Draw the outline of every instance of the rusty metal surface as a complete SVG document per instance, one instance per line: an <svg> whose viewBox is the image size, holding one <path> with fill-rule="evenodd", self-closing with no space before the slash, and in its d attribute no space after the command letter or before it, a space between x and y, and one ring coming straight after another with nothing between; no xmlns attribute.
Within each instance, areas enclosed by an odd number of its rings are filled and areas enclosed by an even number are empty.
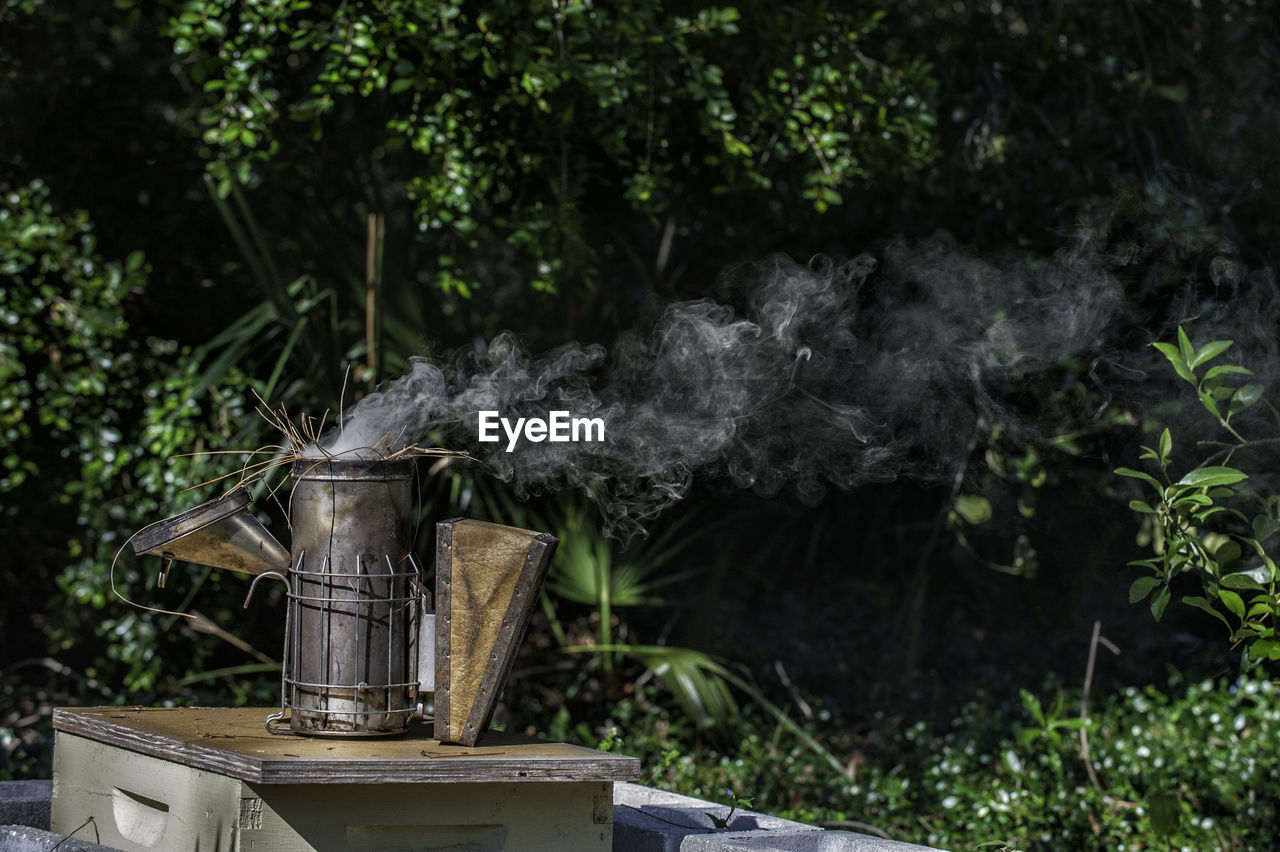
<svg viewBox="0 0 1280 852"><path fill-rule="evenodd" d="M257 520L247 509L251 498L247 489L239 487L216 499L145 527L132 537L131 544L136 555L152 555L256 575L269 571L287 571L290 565L290 553Z"/></svg>
<svg viewBox="0 0 1280 852"><path fill-rule="evenodd" d="M452 532L454 524L462 519L454 518L438 523L435 569L435 601L437 609L435 658L434 727L437 739L446 739L449 721L452 717L453 688L451 662L452 647L451 634L452 592Z"/></svg>
<svg viewBox="0 0 1280 852"><path fill-rule="evenodd" d="M549 562L558 540L547 534L477 521L455 519L438 524L436 577L437 601L440 609L436 635L435 733L439 740L473 745L488 726L516 654Z"/></svg>
<svg viewBox="0 0 1280 852"><path fill-rule="evenodd" d="M482 678L478 698L472 705L462 729L461 744L474 745L480 735L487 730L525 634L532 611L538 600L542 584L559 540L550 534L543 533L535 536L531 540L507 609L503 616L497 639Z"/></svg>
<svg viewBox="0 0 1280 852"><path fill-rule="evenodd" d="M386 463L365 461L299 460L292 469L296 481L290 500L294 563L290 571L291 634L287 639L286 703L293 733L380 736L405 730L416 708L417 683L410 651L420 603L418 568L411 555L414 464L410 461Z"/></svg>

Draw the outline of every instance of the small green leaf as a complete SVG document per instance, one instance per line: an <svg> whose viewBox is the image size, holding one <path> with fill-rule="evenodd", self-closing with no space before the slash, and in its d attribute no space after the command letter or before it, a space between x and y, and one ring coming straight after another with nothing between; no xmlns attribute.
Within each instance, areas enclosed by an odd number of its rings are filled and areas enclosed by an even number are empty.
<svg viewBox="0 0 1280 852"><path fill-rule="evenodd" d="M1141 500L1134 499L1129 502L1129 508L1134 511L1145 514L1155 514L1157 513L1155 509L1145 502Z"/></svg>
<svg viewBox="0 0 1280 852"><path fill-rule="evenodd" d="M1250 643L1248 650L1250 658L1256 660L1262 659L1275 660L1280 660L1280 642L1273 639L1261 638Z"/></svg>
<svg viewBox="0 0 1280 852"><path fill-rule="evenodd" d="M1265 514L1260 514L1255 516L1252 522L1252 528L1255 538L1259 541L1264 541L1276 533L1280 528L1275 519Z"/></svg>
<svg viewBox="0 0 1280 852"><path fill-rule="evenodd" d="M1165 587L1151 600L1150 609L1153 616L1157 621L1161 620L1171 596L1169 587Z"/></svg>
<svg viewBox="0 0 1280 852"><path fill-rule="evenodd" d="M978 525L990 519L993 515L991 504L986 498L976 495L962 495L957 497L954 506L955 511L970 525Z"/></svg>
<svg viewBox="0 0 1280 852"><path fill-rule="evenodd" d="M1203 597L1195 596L1186 596L1181 599L1183 604L1197 608L1215 617L1230 629L1231 625L1223 614L1214 609L1210 601Z"/></svg>
<svg viewBox="0 0 1280 852"><path fill-rule="evenodd" d="M1227 565L1239 559L1242 552L1239 542L1229 536L1219 533L1208 533L1203 538L1204 547L1212 554L1214 561L1221 565Z"/></svg>
<svg viewBox="0 0 1280 852"><path fill-rule="evenodd" d="M1041 727L1045 727L1046 723L1046 718L1040 701L1037 696L1025 689L1020 689L1020 695L1023 706Z"/></svg>
<svg viewBox="0 0 1280 852"><path fill-rule="evenodd" d="M1172 449L1172 437L1169 429L1165 428L1160 436L1159 445L1159 460L1164 461L1169 459Z"/></svg>
<svg viewBox="0 0 1280 852"><path fill-rule="evenodd" d="M1233 345L1233 341L1229 340L1213 341L1200 348L1190 360L1190 366L1197 367L1216 357Z"/></svg>
<svg viewBox="0 0 1280 852"><path fill-rule="evenodd" d="M1162 485L1151 475L1141 471L1126 467L1118 467L1114 472L1118 475L1140 479L1150 484L1162 494L1164 490Z"/></svg>
<svg viewBox="0 0 1280 852"><path fill-rule="evenodd" d="M1239 594L1228 589L1219 589L1218 596L1227 609L1238 617L1243 619L1245 614L1245 606L1243 601Z"/></svg>
<svg viewBox="0 0 1280 852"><path fill-rule="evenodd" d="M1265 390L1264 386L1257 384L1247 384L1238 389L1232 396L1228 407L1230 412L1234 413L1245 409L1257 403Z"/></svg>
<svg viewBox="0 0 1280 852"><path fill-rule="evenodd" d="M1214 394L1203 390L1199 390L1197 395L1200 400L1207 411L1216 418L1220 419L1221 415Z"/></svg>
<svg viewBox="0 0 1280 852"><path fill-rule="evenodd" d="M1195 487L1207 487L1233 484L1247 479L1248 475L1237 469L1219 466L1208 466L1191 471L1181 478L1177 484Z"/></svg>
<svg viewBox="0 0 1280 852"><path fill-rule="evenodd" d="M1239 542L1229 538L1213 550L1213 562L1222 565L1229 565L1240 558L1240 546Z"/></svg>
<svg viewBox="0 0 1280 852"><path fill-rule="evenodd" d="M1256 596L1246 612L1246 619L1255 619L1268 616L1272 613L1272 602L1269 595L1265 593Z"/></svg>
<svg viewBox="0 0 1280 852"><path fill-rule="evenodd" d="M1132 583L1129 590L1129 601L1131 604L1136 603L1146 598L1150 593L1154 589L1161 584L1162 580L1159 577L1148 576L1139 578Z"/></svg>
<svg viewBox="0 0 1280 852"><path fill-rule="evenodd" d="M1196 379L1193 373L1179 349L1171 344L1159 342L1155 342L1153 346L1166 356L1179 376L1187 381L1195 383Z"/></svg>
<svg viewBox="0 0 1280 852"><path fill-rule="evenodd" d="M1246 572L1261 583L1270 583L1276 578L1277 572L1276 565L1267 553L1261 542L1255 539L1244 539L1243 542L1251 547L1261 560L1261 564Z"/></svg>
<svg viewBox="0 0 1280 852"><path fill-rule="evenodd" d="M1195 350L1189 339L1184 329L1180 326L1177 331L1178 347L1182 358L1187 365L1191 366L1195 357Z"/></svg>
<svg viewBox="0 0 1280 852"><path fill-rule="evenodd" d="M1215 366L1209 369L1204 376L1204 380L1206 383L1216 379L1221 376L1231 374L1252 375L1252 371L1242 366L1228 364Z"/></svg>

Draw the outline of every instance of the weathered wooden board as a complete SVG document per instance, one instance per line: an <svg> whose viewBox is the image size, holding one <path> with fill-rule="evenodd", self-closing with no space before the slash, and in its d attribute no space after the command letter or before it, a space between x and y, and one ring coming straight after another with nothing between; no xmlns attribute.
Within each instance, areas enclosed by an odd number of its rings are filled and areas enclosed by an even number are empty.
<svg viewBox="0 0 1280 852"><path fill-rule="evenodd" d="M516 655L558 539L548 534L477 521L454 519L437 524L436 601L438 609L436 643L435 735L440 741L473 746L487 728Z"/></svg>
<svg viewBox="0 0 1280 852"><path fill-rule="evenodd" d="M489 732L480 747L448 745L426 737L428 725L416 725L407 733L392 737L348 739L272 735L262 727L271 708L105 708L55 709L53 723L55 730L256 784L341 784L472 783L523 781L629 781L639 776L639 760L630 757L603 753L586 748L500 732Z"/></svg>

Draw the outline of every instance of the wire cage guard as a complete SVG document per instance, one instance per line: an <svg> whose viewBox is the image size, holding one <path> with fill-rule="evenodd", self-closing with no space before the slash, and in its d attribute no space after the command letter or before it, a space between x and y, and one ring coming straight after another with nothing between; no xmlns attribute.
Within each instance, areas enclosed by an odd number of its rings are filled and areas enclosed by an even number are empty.
<svg viewBox="0 0 1280 852"><path fill-rule="evenodd" d="M288 587L281 689L281 711L267 718L268 731L285 733L279 723L288 715L288 732L311 735L368 736L395 734L406 729L417 712L418 688L416 665L417 627L424 601L420 567L411 554L399 569L388 556L370 566L357 556L355 572L335 572L326 556L316 570L307 570L304 551L287 577L271 572Z"/></svg>
<svg viewBox="0 0 1280 852"><path fill-rule="evenodd" d="M367 736L394 734L406 730L417 711L419 686L416 659L419 620L427 606L420 567L410 551L413 464L306 460L294 464L290 516L293 533L293 561L287 576L271 572L287 586L287 600L280 711L267 719L267 730L283 732L282 718L288 715L288 732L310 735Z"/></svg>

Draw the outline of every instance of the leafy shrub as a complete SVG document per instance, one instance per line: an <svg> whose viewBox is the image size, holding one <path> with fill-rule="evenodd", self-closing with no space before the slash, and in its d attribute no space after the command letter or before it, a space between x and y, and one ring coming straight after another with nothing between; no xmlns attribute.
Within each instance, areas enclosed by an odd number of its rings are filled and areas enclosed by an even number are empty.
<svg viewBox="0 0 1280 852"><path fill-rule="evenodd" d="M139 700L155 695L160 681L197 671L210 655L211 642L192 642L165 616L128 607L112 596L111 561L130 533L180 507L206 499L176 486L174 455L218 448L253 423L243 377L233 371L222 385L197 394L198 359L166 339L136 339L126 318L130 305L144 294L149 269L143 255L135 252L122 261L101 257L87 213L57 209L47 186L37 181L0 196L0 382L6 391L0 402L0 514L7 531L6 549L24 557L4 564L7 667L4 671L0 719L26 719L20 730L5 729L0 771L4 773L4 754L23 754L17 769L32 765L32 720L46 718L51 703ZM114 576L115 585L138 598L149 581L137 559L122 559ZM227 463L198 455L181 461L181 479L192 484L226 471ZM38 690L17 689L16 682L34 677L33 671L54 677ZM228 604L226 595L201 602L216 621ZM175 640L182 651L159 651Z"/></svg>
<svg viewBox="0 0 1280 852"><path fill-rule="evenodd" d="M716 801L725 801L726 790L752 797L757 808L785 817L952 849L965 849L998 840L1016 849L1148 849L1157 837L1180 849L1280 849L1274 830L1280 786L1280 758L1271 745L1280 728L1277 687L1265 680L1185 683L1174 677L1167 688L1129 687L1106 698L1081 723L1078 693L1050 683L1038 694L1023 690L1018 703L990 695L958 709L956 718L945 728L920 721L903 727L898 717L879 713L868 729L854 734L820 706L807 727L847 768L839 775L771 720L747 710L735 750L704 747L686 721L640 699L619 705L605 747L639 756L650 772L648 783ZM1095 784L1081 754L1080 728L1085 728Z"/></svg>
<svg viewBox="0 0 1280 852"><path fill-rule="evenodd" d="M72 444L81 439L98 451L121 440L120 413L113 403L119 389L113 380L134 356L122 307L131 290L140 289L145 279L145 261L140 253L131 254L123 263L104 260L96 255L92 228L84 211L66 215L55 215L46 186L38 182L7 194L0 204L0 277L0 301L5 334L0 340L0 381L6 392L0 403L0 451L3 455L0 495L15 492L49 460L56 466L60 455L32 451L33 445L45 443ZM11 517L18 504L9 504L4 513ZM56 468L43 473L56 478L61 471Z"/></svg>
<svg viewBox="0 0 1280 852"><path fill-rule="evenodd" d="M1143 447L1141 457L1157 464L1159 477L1131 468L1118 468L1117 473L1144 482L1154 493L1154 501L1132 500L1129 505L1144 521L1155 555L1133 563L1150 571L1132 583L1129 600L1136 602L1151 596L1150 611L1159 620L1172 596L1171 584L1179 574L1192 574L1200 580L1205 595L1183 596L1182 602L1211 614L1229 628L1231 643L1244 645L1244 663L1280 660L1280 642L1275 638L1280 602L1277 567L1268 551L1280 529L1280 493L1266 484L1266 462L1248 452L1275 443L1270 422L1261 436L1257 421L1243 426L1244 416L1264 399L1265 387L1253 381L1251 370L1239 364L1215 363L1234 343L1230 340L1216 340L1197 347L1180 327L1176 343L1155 342L1180 378L1193 387L1200 404L1218 426L1220 439L1189 453L1200 460L1179 478L1173 480L1174 438L1169 428L1164 429L1154 447ZM1265 475L1251 477L1245 469Z"/></svg>
<svg viewBox="0 0 1280 852"><path fill-rule="evenodd" d="M315 153L359 126L359 144L350 151L401 187L416 212L412 226L437 255L431 282L446 294L465 296L510 278L540 292L574 284L594 288L604 242L618 237L598 228L598 212L614 207L629 228L647 228L689 201L727 194L748 195L764 205L777 184L818 211L844 203L843 195L873 175L916 173L935 159L931 68L879 31L884 11L845 11L810 3L801 14L756 1L730 6L671 3L431 3L397 0L374 7L304 0L246 6L167 0L164 32L172 41L175 69L197 92L181 115L221 193L268 179L271 169L315 170Z"/></svg>

